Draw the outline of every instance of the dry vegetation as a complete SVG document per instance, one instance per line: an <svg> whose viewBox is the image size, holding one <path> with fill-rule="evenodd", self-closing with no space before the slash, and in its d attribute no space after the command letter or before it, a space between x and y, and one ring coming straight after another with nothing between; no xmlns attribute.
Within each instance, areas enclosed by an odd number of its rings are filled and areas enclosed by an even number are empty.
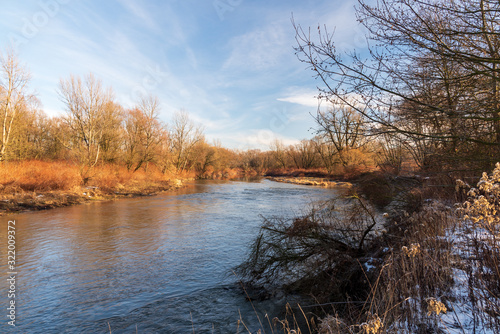
<svg viewBox="0 0 500 334"><path fill-rule="evenodd" d="M255 239L247 261L239 267L239 272L254 292L259 287L268 291L260 296L270 296L279 291L298 293L305 297L304 303L293 310L294 317L278 321L273 324L287 333L317 332L326 334L359 333L498 333L500 329L500 262L498 230L500 203L500 163L491 175L485 174L474 188L459 180L458 189L466 195L464 201L454 207L441 200L422 198L423 185L408 181L406 192L401 192L385 209L388 213L381 215L361 192L313 209L303 216L292 219L273 218L264 220L260 235Z"/></svg>
<svg viewBox="0 0 500 334"><path fill-rule="evenodd" d="M48 162L32 160L28 161L19 161L3 162L0 171L0 212L7 213L31 209L45 209L81 203L92 200L112 199L119 197L146 195L154 194L163 191L173 189L182 185L182 180L189 178L189 174L176 175L164 174L152 168L147 172L143 171L135 172L129 171L126 167L111 164L98 166L94 169L92 176L88 182L84 184L77 165L61 161L54 161Z"/></svg>

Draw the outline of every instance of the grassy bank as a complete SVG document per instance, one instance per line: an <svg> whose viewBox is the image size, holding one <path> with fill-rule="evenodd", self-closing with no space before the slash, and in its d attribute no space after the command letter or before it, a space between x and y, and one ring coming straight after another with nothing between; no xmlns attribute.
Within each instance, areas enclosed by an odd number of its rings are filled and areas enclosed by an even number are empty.
<svg viewBox="0 0 500 334"><path fill-rule="evenodd" d="M98 200L107 200L126 197L150 195L182 187L183 181L194 177L189 174L178 175L171 173L162 173L153 167L146 171L140 170L133 172L129 171L123 166L112 164L96 166L86 184L84 183L78 166L64 161L54 161L48 162L31 160L27 161L4 162L0 168L0 214L4 214L28 210L40 210L71 205Z"/></svg>

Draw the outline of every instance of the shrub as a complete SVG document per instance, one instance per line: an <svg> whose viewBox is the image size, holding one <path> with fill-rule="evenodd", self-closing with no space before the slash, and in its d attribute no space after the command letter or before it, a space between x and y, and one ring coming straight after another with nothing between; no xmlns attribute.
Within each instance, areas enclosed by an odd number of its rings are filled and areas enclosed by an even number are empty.
<svg viewBox="0 0 500 334"><path fill-rule="evenodd" d="M248 259L237 269L247 281L271 289L283 286L286 290L311 295L319 302L334 300L364 300L369 289L362 265L367 260L365 256L372 240L377 223L373 209L364 200L357 196L326 202L323 206L314 208L304 216L293 219L273 218L265 219L259 235L252 244Z"/></svg>

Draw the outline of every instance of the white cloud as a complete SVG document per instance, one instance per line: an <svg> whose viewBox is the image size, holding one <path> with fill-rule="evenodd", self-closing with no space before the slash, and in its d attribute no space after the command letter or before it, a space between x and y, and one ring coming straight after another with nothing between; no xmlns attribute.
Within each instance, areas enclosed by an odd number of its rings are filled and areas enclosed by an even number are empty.
<svg viewBox="0 0 500 334"><path fill-rule="evenodd" d="M151 30L157 32L162 32L159 26L156 22L152 14L145 10L145 6L140 4L136 1L128 0L118 0L119 3L131 13L138 18L138 21Z"/></svg>
<svg viewBox="0 0 500 334"><path fill-rule="evenodd" d="M225 133L224 135L212 139L219 139L229 147L235 149L239 149L243 150L250 149L259 149L263 151L269 150L271 144L275 139L279 139L286 145L293 145L299 142L297 139L274 132L268 129L246 129L236 132Z"/></svg>
<svg viewBox="0 0 500 334"><path fill-rule="evenodd" d="M302 93L298 93L282 98L278 98L277 100L279 101L292 103L297 104L308 107L318 107L318 100L312 92L306 92Z"/></svg>

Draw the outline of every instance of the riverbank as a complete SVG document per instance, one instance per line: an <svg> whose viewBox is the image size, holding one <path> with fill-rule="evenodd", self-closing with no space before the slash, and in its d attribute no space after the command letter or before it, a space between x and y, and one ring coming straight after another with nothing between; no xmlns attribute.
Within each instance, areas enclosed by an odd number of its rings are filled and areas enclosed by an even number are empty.
<svg viewBox="0 0 500 334"><path fill-rule="evenodd" d="M163 192L175 190L184 186L184 181L177 179L141 189L129 189L125 188L120 192L109 193L101 191L98 187L81 187L68 191L26 192L28 191L17 190L10 193L2 193L0 196L0 215L15 213L26 211L37 211L80 204L95 201L102 201L143 196L152 196Z"/></svg>
<svg viewBox="0 0 500 334"><path fill-rule="evenodd" d="M175 190L184 186L184 182L194 178L189 175L177 175L170 173L162 173L152 168L148 171L142 171L132 172L121 166L109 164L97 167L92 172L87 184L83 184L78 167L69 163L60 162L23 161L17 162L4 163L0 171L0 215L3 215L25 211L35 211L68 206L90 202L142 196L151 196L163 192Z"/></svg>
<svg viewBox="0 0 500 334"><path fill-rule="evenodd" d="M291 312L308 317L321 316L309 324L321 333L388 333L439 332L462 333L480 330L485 333L500 333L498 283L499 279L498 224L500 169L500 163L491 174L484 173L475 187L461 181L447 185L443 177L398 176L380 172L366 173L352 180L360 196L353 196L339 205L335 205L335 200L323 207L313 208L308 214L290 218L266 218L250 249L249 259L237 269L245 283L256 289L261 287L269 296L281 291L313 297L314 303L302 307L311 313L304 313L301 307ZM299 329L299 324L287 322L286 333ZM324 305L329 305L329 310L325 311ZM451 185L454 193L449 195Z"/></svg>
<svg viewBox="0 0 500 334"><path fill-rule="evenodd" d="M350 188L354 185L349 182L338 181L330 180L325 178L311 177L266 177L270 180L276 182L295 184L300 185L317 186L329 188L337 187Z"/></svg>

